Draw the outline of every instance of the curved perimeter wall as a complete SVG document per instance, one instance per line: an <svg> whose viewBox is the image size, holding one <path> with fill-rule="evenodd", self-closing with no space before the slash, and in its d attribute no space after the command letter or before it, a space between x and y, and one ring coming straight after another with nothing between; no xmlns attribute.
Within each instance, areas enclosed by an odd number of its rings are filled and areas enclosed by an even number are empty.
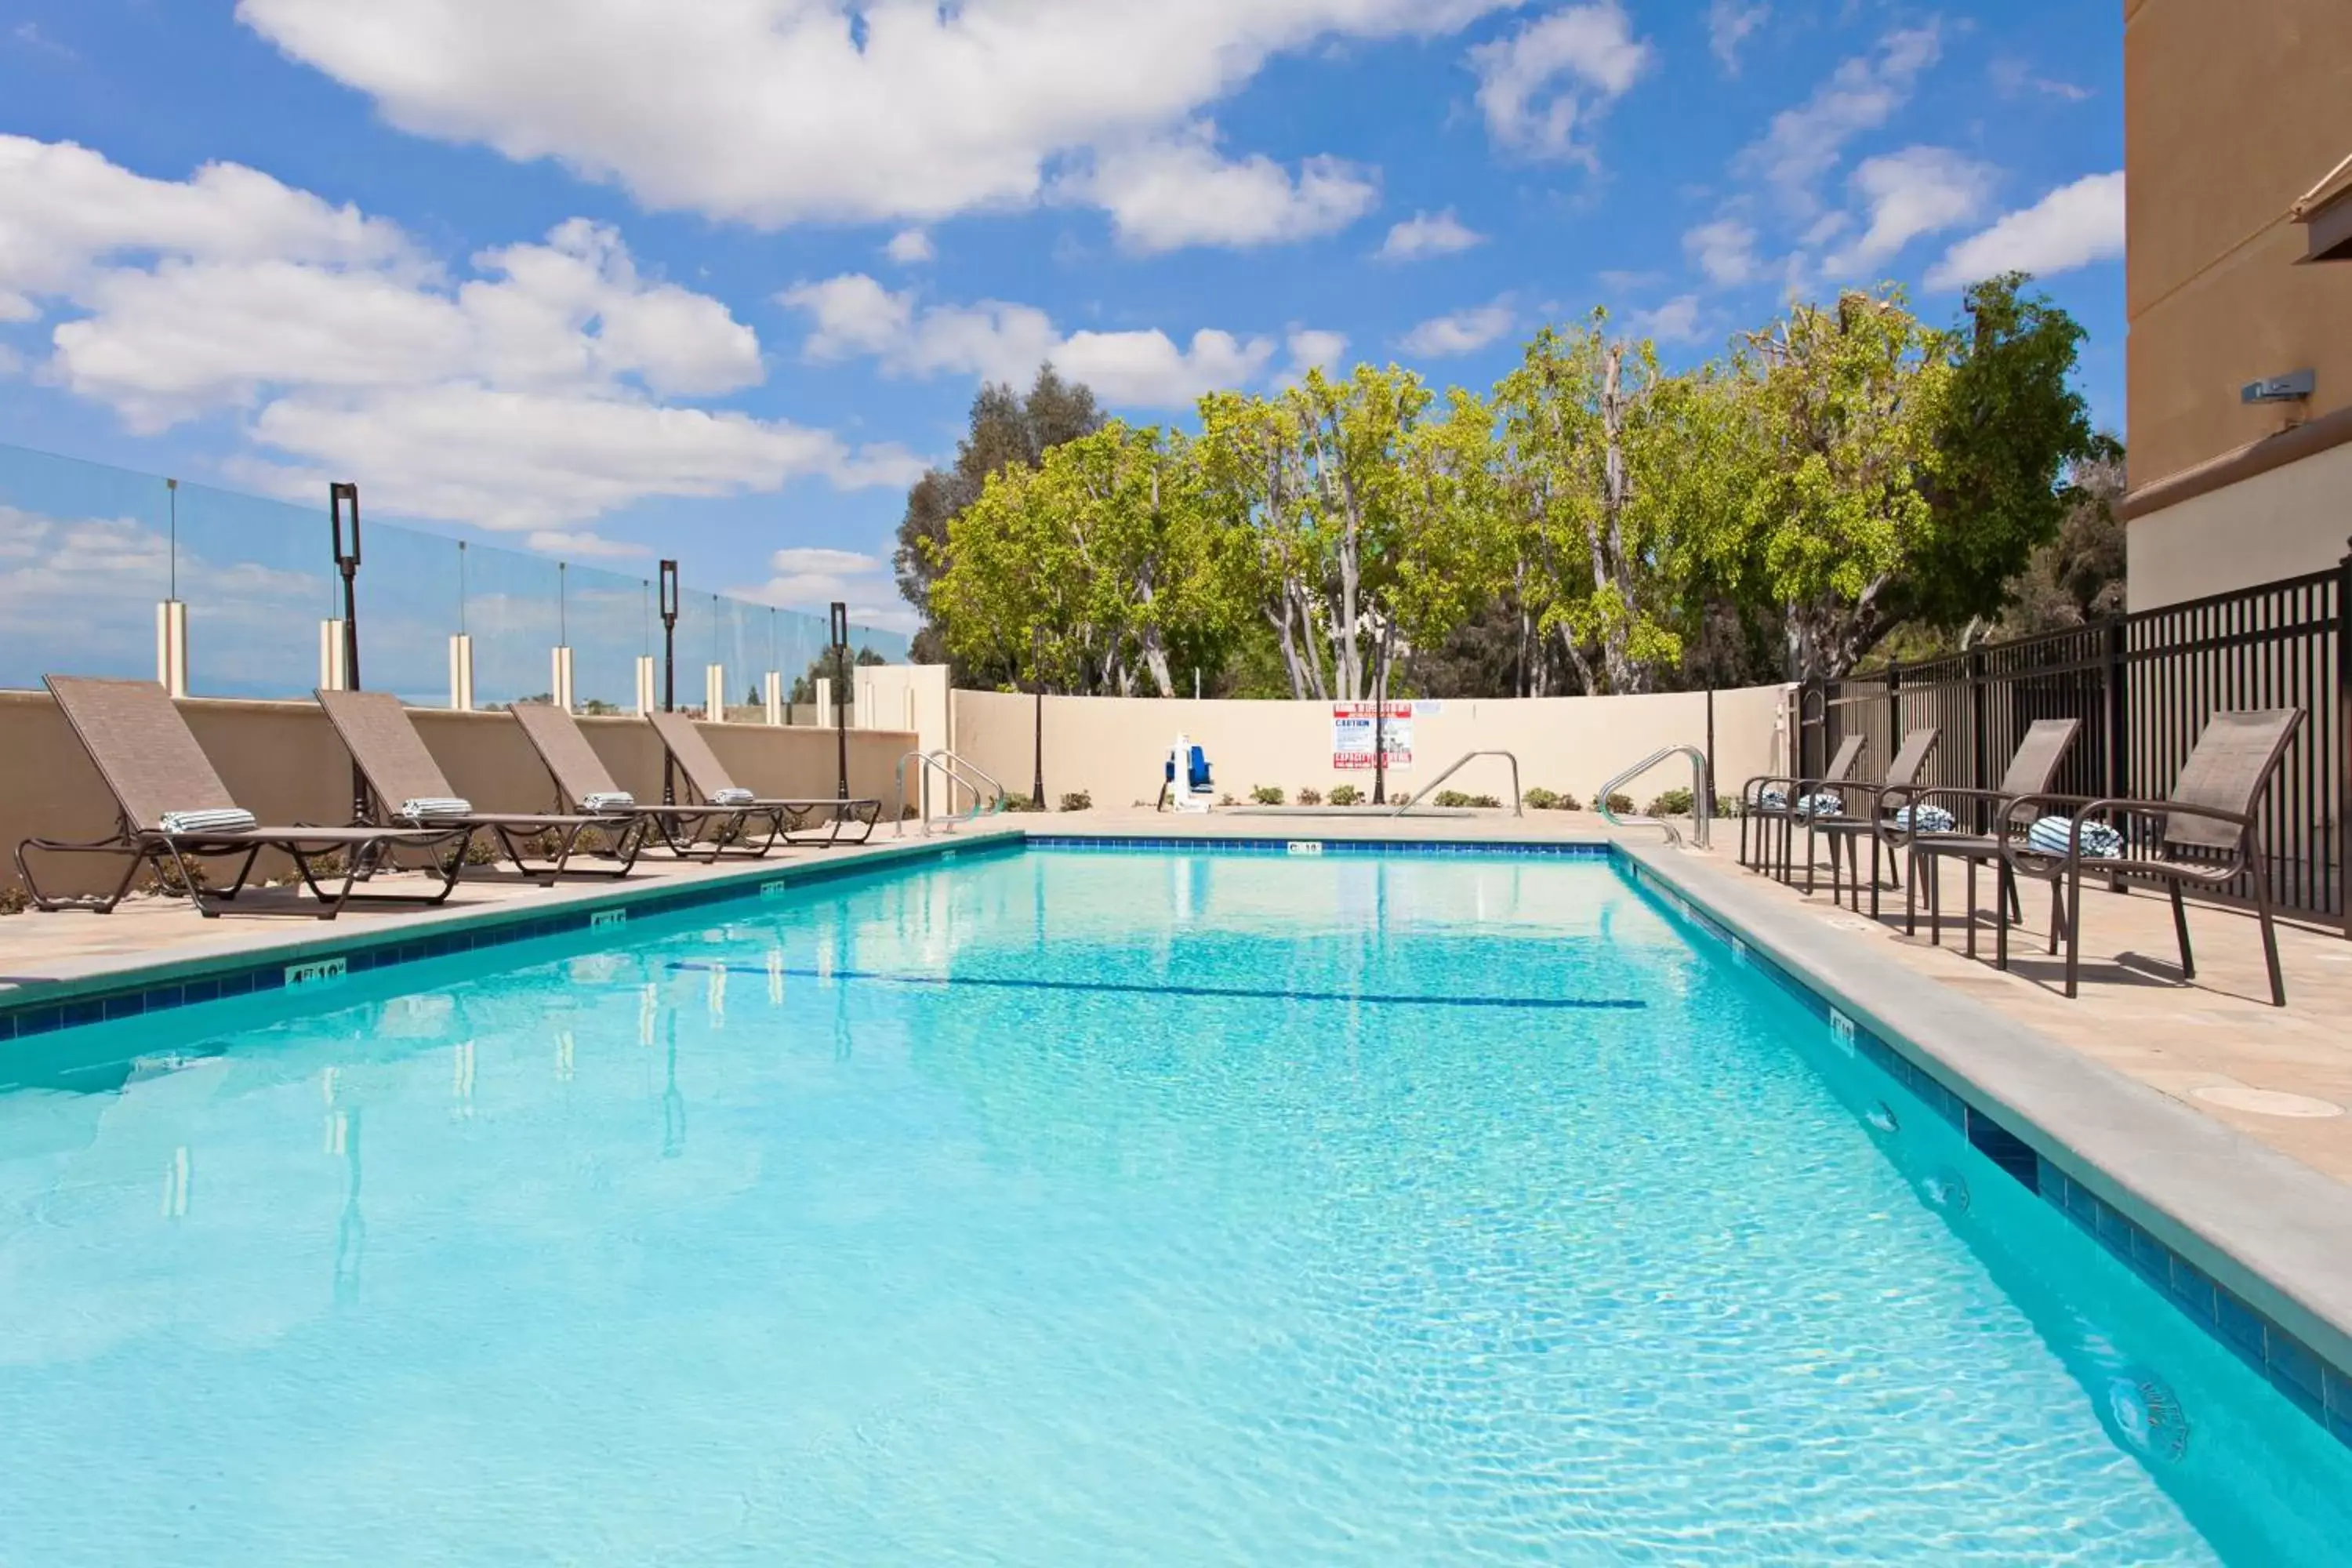
<svg viewBox="0 0 2352 1568"><path fill-rule="evenodd" d="M1100 808L1153 804L1165 762L1178 731L1206 750L1219 792L1246 801L1255 785L1279 786L1292 802L1303 786L1325 793L1346 782L1370 792L1370 770L1341 770L1333 763L1333 704L1311 701L1249 701L1050 697L1044 699L1045 784L1049 803L1082 791ZM1507 750L1519 761L1522 785L1570 793L1588 805L1608 777L1664 745L1706 742L1708 694L1691 692L1624 697L1454 700L1414 704L1412 766L1391 773L1391 793L1423 788L1454 759L1472 750ZM1017 694L958 690L951 694L950 746L1017 793L1028 793L1034 772L1034 698ZM1750 776L1780 770L1786 687L1766 687L1714 693L1715 772L1717 790L1727 794ZM1507 763L1483 759L1467 766L1445 787L1506 797L1509 782ZM1687 767L1670 761L1629 788L1637 803L1689 782Z"/></svg>

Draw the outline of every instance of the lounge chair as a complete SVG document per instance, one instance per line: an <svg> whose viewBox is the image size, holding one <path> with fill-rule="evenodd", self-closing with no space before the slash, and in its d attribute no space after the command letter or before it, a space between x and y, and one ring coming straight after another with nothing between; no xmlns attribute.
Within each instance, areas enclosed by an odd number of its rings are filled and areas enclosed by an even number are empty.
<svg viewBox="0 0 2352 1568"><path fill-rule="evenodd" d="M1867 835L1871 845L1871 917L1878 918L1881 858L1888 832L1895 826L1888 818L1890 794L1915 786L1939 739L1940 729L1931 726L1910 731L1876 786L1849 785L1844 795L1864 796L1864 809L1847 810L1856 802L1845 799L1838 812L1815 812L1805 815L1809 895L1814 888L1814 841L1817 834L1829 837L1832 903L1839 901L1841 858L1851 865L1853 907L1860 913L1861 893L1860 839Z"/></svg>
<svg viewBox="0 0 2352 1568"><path fill-rule="evenodd" d="M237 805L170 697L152 682L51 676L44 680L117 804L118 829L110 838L85 843L27 838L16 848L16 864L37 908L110 913L128 892L142 866L152 865L159 878L176 880L203 916L214 919L244 890L259 852L275 848L288 855L320 907L291 910L331 921L351 901L437 906L453 890L472 829L463 826L425 829L261 826ZM27 851L116 855L128 861L121 880L110 894L58 897L41 890L26 859ZM436 891L417 894L355 893L352 885L397 847L437 850L442 881ZM203 889L201 864L216 859L237 859L236 876L223 890ZM340 854L341 887L331 891L319 879L333 879L337 869L319 863Z"/></svg>
<svg viewBox="0 0 2352 1568"><path fill-rule="evenodd" d="M1994 835L2001 839L2004 874L2048 880L2053 889L2053 950L2063 941L2065 953L2064 994L2077 996L2082 881L2084 871L2160 879L2168 889L2184 981L2196 977L2183 896L2187 885L2216 891L2242 876L2249 879L2259 922L2274 1006L2286 1005L2271 905L2268 869L2257 841L2260 804L2305 712L2299 708L2216 713L2209 721L2167 800L2029 795L2008 802L2000 810ZM2027 812L2039 818L2027 835L2016 831ZM2066 818L2051 815L2053 806L2072 812Z"/></svg>
<svg viewBox="0 0 2352 1568"><path fill-rule="evenodd" d="M509 704L509 709L549 771L561 798L561 808L617 816L636 824L641 833L656 833L672 854L681 858L693 857L695 842L708 832L712 841L700 858L716 861L721 850L741 858L763 856L781 835L781 825L754 806L641 804L617 784L569 710L536 702ZM768 839L756 849L748 847L747 826L756 819L769 820Z"/></svg>
<svg viewBox="0 0 2352 1568"><path fill-rule="evenodd" d="M1777 825L1780 846L1781 873L1785 878L1792 852L1794 822L1803 814L1803 803L1826 786L1851 784L1866 744L1866 737L1853 733L1844 737L1821 780L1811 780L1762 775L1750 779L1742 788L1740 863L1760 870L1767 868L1771 834ZM1755 826L1754 859L1750 859L1749 825L1752 818Z"/></svg>
<svg viewBox="0 0 2352 1568"><path fill-rule="evenodd" d="M869 840L884 807L878 799L760 797L735 784L690 715L680 712L656 712L647 715L675 767L684 775L690 794L707 807L744 811L770 817L785 842L829 847L842 841L844 825L856 822L863 831L848 843L862 844ZM793 836L808 830L811 820L828 811L832 816L832 830L823 838L797 838Z"/></svg>
<svg viewBox="0 0 2352 1568"><path fill-rule="evenodd" d="M1901 838L1910 862L1906 907L1906 934L1916 934L1916 899L1923 883L1928 899L1931 943L1941 944L1940 874L1942 861L1957 858L1966 866L1968 896L1967 954L1976 956L1977 868L1979 864L2000 866L2005 841L1987 832L1933 831L1918 825L1926 811L1939 811L1951 816L1955 828L1963 818L1983 825L1994 818L2010 801L2046 793L2081 730L2078 719L2040 720L2028 729L1996 790L1954 786L1920 787L1902 792L1892 803L1897 811L1909 810ZM1997 871L1997 965L2006 969L2010 921L2019 913L2015 884L2005 871Z"/></svg>
<svg viewBox="0 0 2352 1568"><path fill-rule="evenodd" d="M322 689L313 693L365 781L374 826L460 826L490 832L520 874L544 882L568 875L625 877L632 869L646 837L645 824L629 816L563 815L479 812L454 793L398 698L391 693ZM573 867L569 864L583 836L593 829L613 837L609 848L618 866ZM530 844L551 833L555 836L555 851L534 867L526 857Z"/></svg>
<svg viewBox="0 0 2352 1568"><path fill-rule="evenodd" d="M1214 786L1212 768L1202 747L1187 742L1179 749L1184 752L1185 779L1183 787L1179 790L1177 777L1179 763L1178 752L1172 750L1163 765L1163 784L1155 805L1155 811L1165 811L1172 791L1179 796L1180 811L1190 798L1197 795L1204 799Z"/></svg>

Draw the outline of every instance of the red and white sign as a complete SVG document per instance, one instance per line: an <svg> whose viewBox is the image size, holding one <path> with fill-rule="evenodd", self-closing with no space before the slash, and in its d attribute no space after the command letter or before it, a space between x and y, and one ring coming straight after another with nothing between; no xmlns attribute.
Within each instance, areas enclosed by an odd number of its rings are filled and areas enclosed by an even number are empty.
<svg viewBox="0 0 2352 1568"><path fill-rule="evenodd" d="M1339 702L1332 705L1332 750L1334 769L1370 771L1381 765L1390 772L1410 769L1412 760L1412 722L1415 704L1408 700L1376 704L1370 702ZM1377 764L1374 755L1376 731L1384 755Z"/></svg>

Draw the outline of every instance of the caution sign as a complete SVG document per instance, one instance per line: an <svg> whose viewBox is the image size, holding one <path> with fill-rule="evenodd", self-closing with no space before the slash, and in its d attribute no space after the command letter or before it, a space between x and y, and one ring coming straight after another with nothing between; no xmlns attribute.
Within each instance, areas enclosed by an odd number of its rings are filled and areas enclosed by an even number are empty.
<svg viewBox="0 0 2352 1568"><path fill-rule="evenodd" d="M1391 772L1410 769L1412 760L1412 725L1415 705L1411 701L1391 701L1382 705L1367 702L1339 702L1332 707L1332 753L1334 769L1372 771L1378 765ZM1384 756L1375 762L1376 730L1378 742L1384 749Z"/></svg>

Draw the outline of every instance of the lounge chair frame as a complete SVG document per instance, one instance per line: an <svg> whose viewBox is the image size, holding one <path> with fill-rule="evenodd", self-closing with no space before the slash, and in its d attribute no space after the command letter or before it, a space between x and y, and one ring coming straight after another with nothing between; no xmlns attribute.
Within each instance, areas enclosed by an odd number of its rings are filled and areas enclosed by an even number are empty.
<svg viewBox="0 0 2352 1568"><path fill-rule="evenodd" d="M2045 794L2081 731L2081 721L2069 718L2036 721L2021 739L1999 787L1922 786L1901 791L1898 805L1948 805L1957 820L1966 810L1981 828L1997 819L2009 802ZM1927 898L1931 946L1941 942L1940 873L1944 860L1958 859L1965 865L1967 891L1966 954L1977 957L1978 866L2000 866L2003 843L1988 830L1941 834L1909 833L1906 844L1910 868L1906 889L1906 935L1917 933L1917 897L1923 889ZM1996 870L1996 967L2007 968L2010 923L2023 920L2014 879Z"/></svg>
<svg viewBox="0 0 2352 1568"><path fill-rule="evenodd" d="M1739 862L1759 871L1768 869L1776 832L1779 847L1780 876L1788 879L1793 851L1793 830L1801 800L1824 787L1851 785L1866 745L1866 736L1852 733L1843 739L1821 779L1761 775L1749 779L1741 788ZM1762 792L1776 784L1784 789L1785 805L1775 807L1761 804ZM1750 819L1755 826L1754 859L1750 860Z"/></svg>
<svg viewBox="0 0 2352 1568"><path fill-rule="evenodd" d="M218 918L247 889L259 854L273 847L288 855L318 909L259 910L264 914L301 914L331 921L351 902L436 907L453 892L473 830L327 827L306 825L176 834L163 829L161 800L170 799L173 809L198 810L236 805L170 697L153 683L51 676L44 679L68 722L116 801L117 830L107 838L76 841L29 837L16 846L15 862L33 903L41 910L110 913L131 890L142 867L151 867L167 886L174 880L204 918ZM59 895L41 888L27 854L110 855L125 860L124 874L110 891L94 895ZM441 885L430 893L361 893L354 889L383 865L394 848L430 849ZM201 868L215 860L235 860L237 870L226 889L202 887ZM320 863L338 852L343 857L340 887Z"/></svg>
<svg viewBox="0 0 2352 1568"><path fill-rule="evenodd" d="M760 858L777 842L830 848L838 844L861 845L869 841L884 808L879 798L761 797L729 807L714 804L716 795L737 786L688 714L657 711L646 716L665 748L667 763L687 783L689 806L697 802L713 811L741 811L770 818L773 828L768 843L755 853L722 848L730 858ZM824 811L833 813L831 829L823 838L794 837L810 831L810 820ZM844 826L855 822L862 829L856 838L843 837Z"/></svg>
<svg viewBox="0 0 2352 1568"><path fill-rule="evenodd" d="M568 876L622 879L631 874L650 830L641 817L472 811L462 816L432 819L431 826L462 826L489 833L520 876L546 885ZM313 693L366 784L366 826L395 826L394 801L457 795L397 697L388 693L321 689ZM617 864L578 867L570 864L583 836L593 829L614 836L605 852ZM536 866L530 858L549 834L556 838L552 853L541 853Z"/></svg>
<svg viewBox="0 0 2352 1568"><path fill-rule="evenodd" d="M640 803L625 814L646 836L656 836L674 858L713 863L720 859L762 859L783 837L779 815L762 810L757 805L724 807L693 804L669 805ZM570 711L542 703L517 703L508 706L551 775L560 805L583 801L591 795L618 791L614 782ZM766 838L759 839L755 821L767 822ZM707 847L698 844L707 832L710 837Z"/></svg>
<svg viewBox="0 0 2352 1568"><path fill-rule="evenodd" d="M1885 855L1889 872L1899 861L1900 833L1888 817L1890 795L1914 786L1939 742L1940 728L1929 725L1909 731L1879 784L1864 787L1867 796L1866 809L1831 816L1805 815L1808 876L1805 889L1809 896L1815 889L1814 843L1817 834L1827 837L1830 848L1832 902L1840 901L1842 858L1850 864L1853 910L1861 913L1860 838L1867 835L1871 843L1870 915L1874 921L1880 914L1882 856Z"/></svg>

